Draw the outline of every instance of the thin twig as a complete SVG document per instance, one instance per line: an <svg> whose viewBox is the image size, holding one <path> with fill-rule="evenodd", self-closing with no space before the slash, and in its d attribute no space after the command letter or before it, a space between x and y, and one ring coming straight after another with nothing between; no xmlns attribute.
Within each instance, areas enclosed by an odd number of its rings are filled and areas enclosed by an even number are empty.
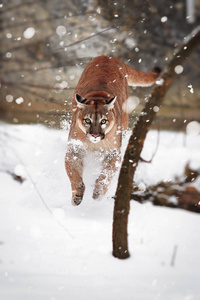
<svg viewBox="0 0 200 300"><path fill-rule="evenodd" d="M83 42L99 35L112 29L114 28L110 26L111 27L109 27L98 32L97 33L83 39L72 43L68 45L64 45L63 47L56 49L52 51L54 53L58 51L67 49L67 48L75 45L79 43Z"/></svg>
<svg viewBox="0 0 200 300"><path fill-rule="evenodd" d="M50 90L73 90L76 88L74 87L69 87L63 88L57 87L46 85L34 84L23 82L13 82L1 81L1 85L8 86L12 86L16 87L21 86L26 86L35 88L39 89Z"/></svg>
<svg viewBox="0 0 200 300"><path fill-rule="evenodd" d="M39 190L37 186L32 178L31 174L25 166L24 162L23 161L17 152L15 148L15 151L10 145L10 148L14 154L18 159L21 165L23 165L26 172L30 181L32 184L38 196L46 209L51 215L53 218L53 214L50 208L46 202L44 198ZM74 237L64 225L57 219L56 218L56 222L60 225L59 226L63 228L66 233L73 239L75 239ZM55 221L55 218L54 219Z"/></svg>
<svg viewBox="0 0 200 300"><path fill-rule="evenodd" d="M68 18L71 18L80 16L84 16L88 14L96 13L96 11L86 11L88 12L77 14L71 15L69 16L65 15L59 16L55 16L44 19L38 19L34 20L34 19L29 21L29 25L30 23L35 25L36 24L40 24L46 22L50 22L54 20L64 19L63 20L67 21ZM19 22L21 23L17 23L9 24L10 25L0 27L1 31L2 30L15 27L15 28L18 27L26 25L26 23L24 22Z"/></svg>
<svg viewBox="0 0 200 300"><path fill-rule="evenodd" d="M173 253L172 254L171 261L170 265L173 267L175 266L175 258L176 260L178 246L176 245L174 245Z"/></svg>
<svg viewBox="0 0 200 300"><path fill-rule="evenodd" d="M20 69L14 69L5 71L4 74L14 73L21 72L38 72L47 70L52 69L61 69L67 67L74 67L75 65L76 64L72 64L66 63L68 64L62 64L51 66L46 66L38 68L37 67ZM81 63L81 65L84 65L84 63ZM23 61L22 62L23 64Z"/></svg>
<svg viewBox="0 0 200 300"><path fill-rule="evenodd" d="M150 1L151 0L146 0L152 12L159 20L162 26L166 32L168 36L172 39L173 43L178 44L177 41L176 42L174 35L173 37L167 25L161 21L161 17L158 12L156 8L154 7Z"/></svg>
<svg viewBox="0 0 200 300"><path fill-rule="evenodd" d="M3 8L0 12L0 14L4 14L3 15L8 12L10 13L13 9L14 10L18 9L23 6L28 5L34 5L35 3L35 1L28 1L21 3L17 5L7 6L9 7Z"/></svg>

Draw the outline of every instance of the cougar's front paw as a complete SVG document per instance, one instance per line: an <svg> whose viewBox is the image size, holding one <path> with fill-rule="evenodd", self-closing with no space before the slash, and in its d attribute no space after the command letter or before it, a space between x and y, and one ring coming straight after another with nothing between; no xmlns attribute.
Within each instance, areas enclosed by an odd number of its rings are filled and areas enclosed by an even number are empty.
<svg viewBox="0 0 200 300"><path fill-rule="evenodd" d="M101 200L102 196L103 198L104 193L102 187L98 187L96 186L93 191L93 199L96 200Z"/></svg>
<svg viewBox="0 0 200 300"><path fill-rule="evenodd" d="M93 192L93 196L92 196L94 200L98 200L102 197L100 197L101 195L100 191L94 190Z"/></svg>
<svg viewBox="0 0 200 300"><path fill-rule="evenodd" d="M72 205L77 206L82 202L83 196L84 195L81 195L75 194L72 199Z"/></svg>
<svg viewBox="0 0 200 300"><path fill-rule="evenodd" d="M82 201L85 189L85 186L83 182L76 184L75 188L73 190L73 186L72 189L72 205L76 206L80 204Z"/></svg>

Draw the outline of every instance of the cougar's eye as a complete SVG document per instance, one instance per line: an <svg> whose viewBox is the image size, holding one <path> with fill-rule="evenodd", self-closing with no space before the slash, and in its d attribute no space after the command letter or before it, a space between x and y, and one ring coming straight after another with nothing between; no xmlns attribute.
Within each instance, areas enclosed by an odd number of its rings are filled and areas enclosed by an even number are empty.
<svg viewBox="0 0 200 300"><path fill-rule="evenodd" d="M85 123L87 124L91 124L91 120L89 118L85 118L87 119L84 119Z"/></svg>
<svg viewBox="0 0 200 300"><path fill-rule="evenodd" d="M100 123L102 124L100 125L103 125L107 123L107 120L106 119L102 119Z"/></svg>

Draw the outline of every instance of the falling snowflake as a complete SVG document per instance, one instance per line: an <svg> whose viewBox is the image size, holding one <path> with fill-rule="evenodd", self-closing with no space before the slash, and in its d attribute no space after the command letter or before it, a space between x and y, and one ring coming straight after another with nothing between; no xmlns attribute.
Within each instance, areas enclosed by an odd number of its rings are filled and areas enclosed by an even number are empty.
<svg viewBox="0 0 200 300"><path fill-rule="evenodd" d="M164 82L164 79L162 78L158 80L157 79L156 84L161 86Z"/></svg>
<svg viewBox="0 0 200 300"><path fill-rule="evenodd" d="M34 36L36 31L35 32L35 28L31 27L30 27L26 29L23 34L24 38L29 39L30 39Z"/></svg>
<svg viewBox="0 0 200 300"><path fill-rule="evenodd" d="M65 35L67 31L65 26L61 25L59 25L58 27L57 25L56 32L57 34L62 37L63 36Z"/></svg>
<svg viewBox="0 0 200 300"><path fill-rule="evenodd" d="M191 121L191 122L187 124L186 129L186 133L189 135L194 136L198 136L196 135L200 134L200 123L196 121Z"/></svg>
<svg viewBox="0 0 200 300"><path fill-rule="evenodd" d="M159 107L158 106L154 106L153 109L154 112L158 112L159 111Z"/></svg>
<svg viewBox="0 0 200 300"><path fill-rule="evenodd" d="M191 83L190 85L189 83L188 88L190 89L190 93L192 93L193 95L194 91L194 90Z"/></svg>
<svg viewBox="0 0 200 300"><path fill-rule="evenodd" d="M12 57L12 53L11 52L7 52L6 55L7 58L11 58Z"/></svg>
<svg viewBox="0 0 200 300"><path fill-rule="evenodd" d="M140 101L138 97L134 96L130 96L124 104L122 108L125 111L129 113L131 112L139 105Z"/></svg>
<svg viewBox="0 0 200 300"><path fill-rule="evenodd" d="M14 98L12 95L6 95L6 101L8 102L12 102Z"/></svg>
<svg viewBox="0 0 200 300"><path fill-rule="evenodd" d="M20 97L18 98L14 101L18 104L20 104L24 102L24 101L23 97Z"/></svg>
<svg viewBox="0 0 200 300"><path fill-rule="evenodd" d="M12 34L11 33L7 33L6 36L8 39L12 38Z"/></svg>
<svg viewBox="0 0 200 300"><path fill-rule="evenodd" d="M182 73L184 69L182 65L179 65L175 66L174 70L176 74L181 74Z"/></svg>
<svg viewBox="0 0 200 300"><path fill-rule="evenodd" d="M161 19L161 22L164 23L169 19L165 16L164 15Z"/></svg>

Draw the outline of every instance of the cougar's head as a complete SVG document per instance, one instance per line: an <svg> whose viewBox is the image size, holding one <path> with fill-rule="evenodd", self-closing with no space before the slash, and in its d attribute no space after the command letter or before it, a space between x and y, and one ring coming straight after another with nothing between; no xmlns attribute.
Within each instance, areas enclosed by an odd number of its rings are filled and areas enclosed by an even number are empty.
<svg viewBox="0 0 200 300"><path fill-rule="evenodd" d="M79 108L77 119L78 125L82 131L86 134L87 138L93 143L97 143L104 139L106 135L113 127L115 123L115 116L113 111L114 105L115 100L116 102L116 97L109 99L105 100L94 100L82 98L79 94L75 94L75 99L77 103L77 107Z"/></svg>

